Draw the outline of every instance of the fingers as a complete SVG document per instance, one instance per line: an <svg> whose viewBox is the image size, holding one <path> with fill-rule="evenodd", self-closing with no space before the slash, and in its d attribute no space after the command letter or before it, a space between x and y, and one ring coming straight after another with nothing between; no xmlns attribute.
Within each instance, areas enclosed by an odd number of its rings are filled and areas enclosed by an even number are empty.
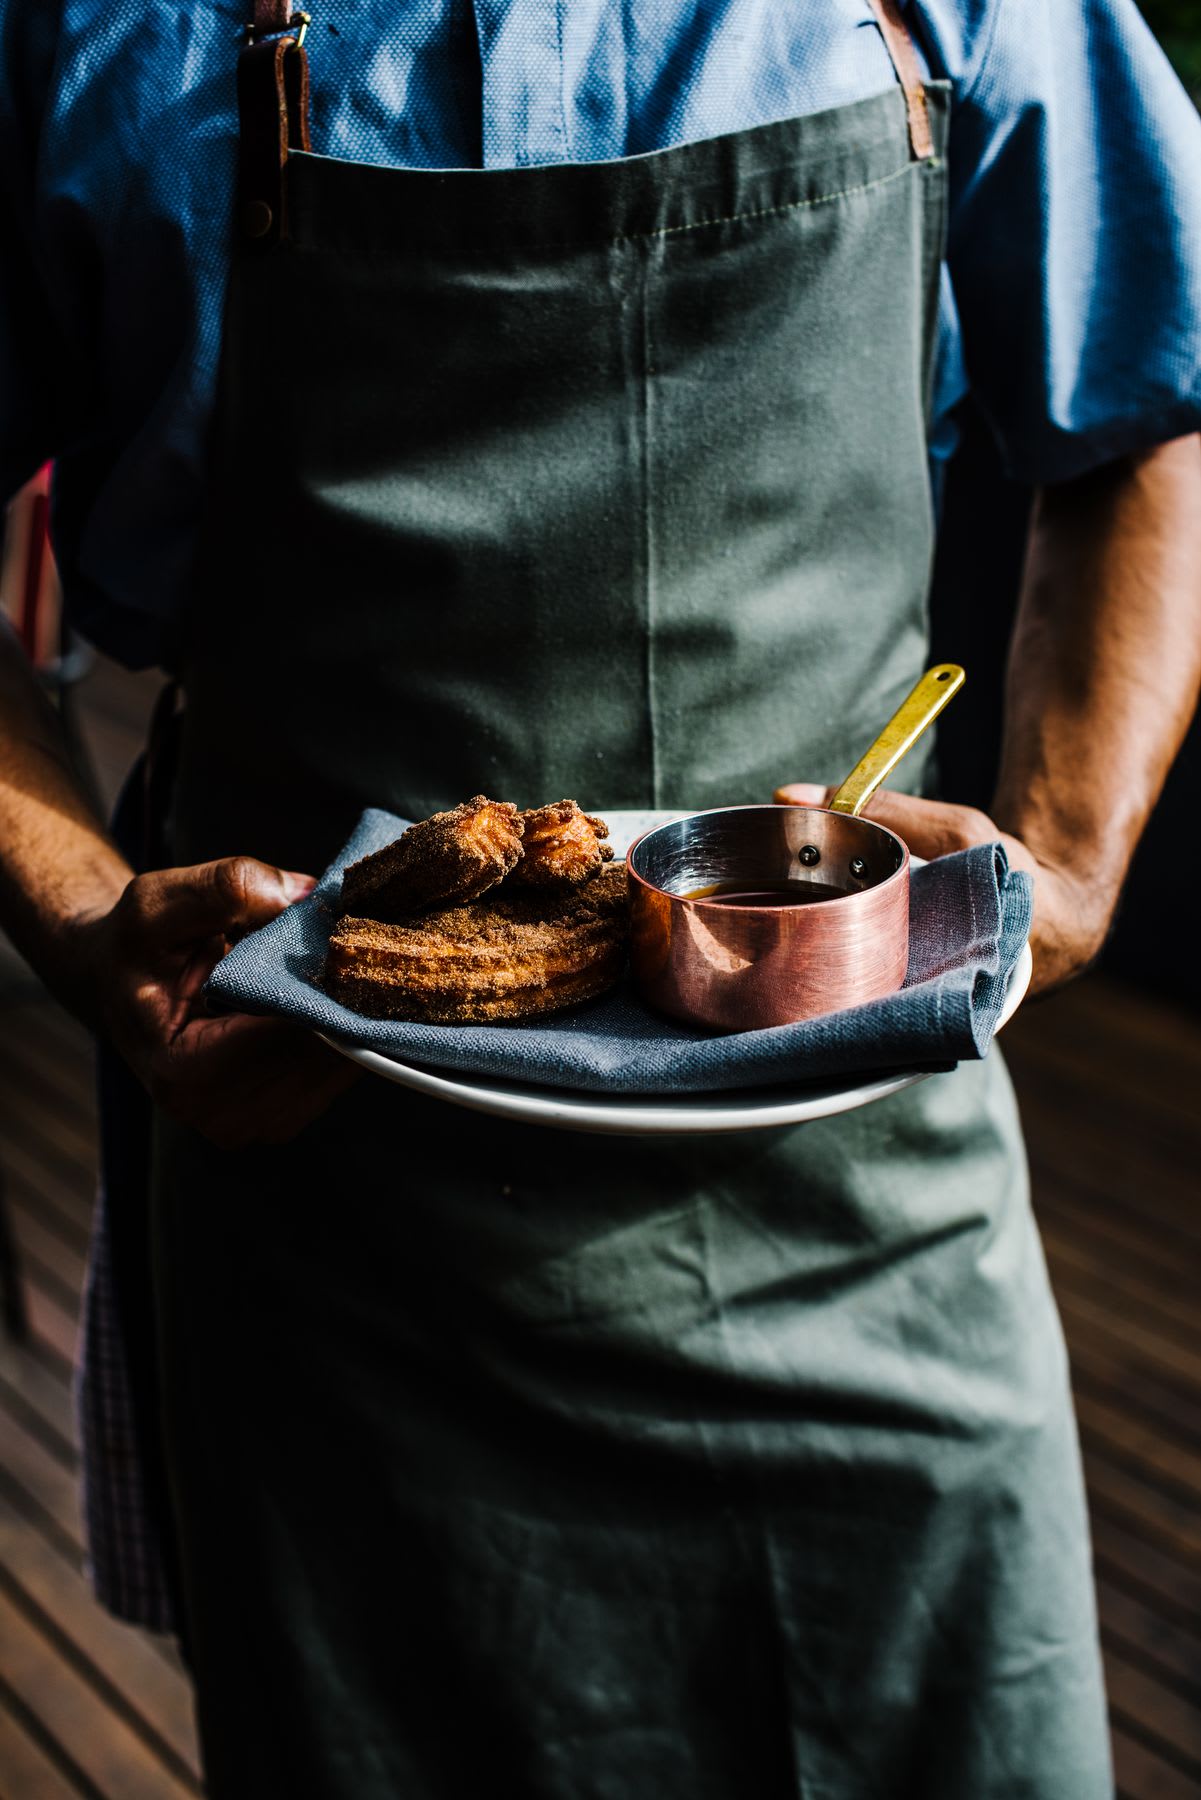
<svg viewBox="0 0 1201 1800"><path fill-rule="evenodd" d="M914 855L929 860L980 844L1000 841L1005 847L1010 865L1037 874L1039 865L1024 844L1001 830L987 814L976 808L917 797L882 788L871 797L860 815L882 824L902 838ZM774 803L802 806L825 806L834 790L810 783L789 783L775 789Z"/></svg>
<svg viewBox="0 0 1201 1800"><path fill-rule="evenodd" d="M150 873L132 880L106 923L100 1010L105 1030L155 1099L174 1115L224 1144L272 1141L295 1134L348 1084L347 1064L309 1034L279 1022L237 1015L214 1020L197 1014L202 985L232 938L267 922L313 889L313 878L245 857Z"/></svg>
<svg viewBox="0 0 1201 1800"><path fill-rule="evenodd" d="M308 1032L277 1020L241 1015L227 1015L219 1018L191 1020L155 1059L148 1073L152 1097L169 1113L224 1148L233 1149L253 1144L285 1142L299 1133L357 1079L361 1071Z"/></svg>
<svg viewBox="0 0 1201 1800"><path fill-rule="evenodd" d="M1024 843L1000 829L992 818L977 808L917 797L880 789L864 809L863 816L876 820L901 837L914 855L929 860L978 845L1000 842L1005 849L1010 867L1041 877L1040 865Z"/></svg>
<svg viewBox="0 0 1201 1800"><path fill-rule="evenodd" d="M984 813L974 808L916 797L881 788L867 804L861 816L872 819L898 834L916 856L931 859L976 845L994 842L1002 835L993 821Z"/></svg>
<svg viewBox="0 0 1201 1800"><path fill-rule="evenodd" d="M833 790L817 784L801 783L790 783L776 789L772 798L776 804L824 807Z"/></svg>
<svg viewBox="0 0 1201 1800"><path fill-rule="evenodd" d="M188 867L154 872L135 878L122 901L126 925L143 943L167 949L216 936L233 937L270 921L289 905L305 897L315 885L314 877L282 869L241 855Z"/></svg>

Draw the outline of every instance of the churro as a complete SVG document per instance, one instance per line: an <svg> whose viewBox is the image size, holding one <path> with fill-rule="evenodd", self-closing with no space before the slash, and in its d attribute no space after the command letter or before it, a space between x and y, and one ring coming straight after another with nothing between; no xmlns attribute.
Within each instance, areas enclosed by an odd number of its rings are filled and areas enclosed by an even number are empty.
<svg viewBox="0 0 1201 1800"><path fill-rule="evenodd" d="M445 1023L493 1022L535 1017L599 995L615 983L624 964L627 930L626 865L615 863L558 892L503 888L474 903L443 908L402 923L343 916L331 938L323 985L334 999L365 1016Z"/></svg>
<svg viewBox="0 0 1201 1800"><path fill-rule="evenodd" d="M522 855L522 822L516 806L479 796L409 827L393 843L347 867L343 876L340 912L389 922L400 921L433 908L465 903L485 893L512 872Z"/></svg>

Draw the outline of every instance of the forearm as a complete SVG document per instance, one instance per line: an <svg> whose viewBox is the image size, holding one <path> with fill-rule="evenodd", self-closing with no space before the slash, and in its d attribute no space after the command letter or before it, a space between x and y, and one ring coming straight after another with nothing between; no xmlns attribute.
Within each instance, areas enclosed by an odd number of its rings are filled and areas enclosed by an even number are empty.
<svg viewBox="0 0 1201 1800"><path fill-rule="evenodd" d="M88 967L87 934L78 928L108 912L130 880L131 870L112 843L72 773L58 721L42 694L14 635L7 627L0 628L0 925L66 1005L89 1015L94 971Z"/></svg>
<svg viewBox="0 0 1201 1800"><path fill-rule="evenodd" d="M1078 897L1082 922L1095 952L1103 938L1133 851L1192 717L1201 680L1201 438L1177 441L1039 495L1034 513L1022 594L1010 657L1002 765L993 812L998 825L1025 843L1041 864L1060 873Z"/></svg>

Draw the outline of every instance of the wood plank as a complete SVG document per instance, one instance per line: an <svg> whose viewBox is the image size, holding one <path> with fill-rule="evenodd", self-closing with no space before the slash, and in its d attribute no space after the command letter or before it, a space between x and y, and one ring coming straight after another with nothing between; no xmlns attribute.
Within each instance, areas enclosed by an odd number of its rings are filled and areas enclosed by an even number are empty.
<svg viewBox="0 0 1201 1800"><path fill-rule="evenodd" d="M95 1207L95 1164L86 1169L76 1163L63 1163L33 1134L4 1129L4 1166L7 1179L19 1178L37 1208L49 1208L86 1242L92 1228L92 1213Z"/></svg>
<svg viewBox="0 0 1201 1800"><path fill-rule="evenodd" d="M1098 1192L1107 1196L1118 1182L1127 1192L1138 1191L1139 1172L1152 1166L1156 1181L1139 1194L1155 1218L1187 1228L1189 1222L1186 1196L1197 1131L1194 1122L1156 1115L1133 1084L1124 1094L1084 1096L1079 1083L1062 1078L1057 1071L1039 1069L1035 1080L1028 1069L1015 1085L1033 1154L1058 1172L1095 1181L1105 1161L1110 1165L1108 1179L1098 1183Z"/></svg>
<svg viewBox="0 0 1201 1800"><path fill-rule="evenodd" d="M0 1403L8 1416L17 1419L68 1469L74 1471L78 1465L74 1412L70 1392L24 1351L14 1346L4 1345L0 1347Z"/></svg>
<svg viewBox="0 0 1201 1800"><path fill-rule="evenodd" d="M57 1631L63 1651L112 1709L119 1710L168 1769L198 1788L200 1773L191 1690L188 1683L155 1653L147 1637L107 1615L95 1601L82 1574L51 1548L30 1524L0 1497L0 1584L7 1584L9 1599L51 1640Z"/></svg>
<svg viewBox="0 0 1201 1800"><path fill-rule="evenodd" d="M1024 1065L1041 1073L1051 1067L1074 1078L1085 1096L1099 1106L1136 1090L1139 1100L1193 1125L1201 1124L1201 1051L1195 1021L1189 1014L1095 973L1044 1003L1017 1016L1005 1039L1007 1057L1017 1055Z"/></svg>
<svg viewBox="0 0 1201 1800"><path fill-rule="evenodd" d="M1170 1285L1142 1276L1136 1268L1092 1247L1086 1237L1071 1237L1044 1220L1042 1228L1043 1242L1056 1286L1064 1285L1085 1296L1114 1306L1119 1312L1145 1320L1148 1324L1190 1346L1201 1346L1201 1311L1196 1303L1201 1286L1201 1252L1195 1258L1179 1259L1181 1291L1174 1291Z"/></svg>
<svg viewBox="0 0 1201 1800"><path fill-rule="evenodd" d="M1107 1340L1146 1360L1152 1369L1195 1388L1201 1383L1201 1350L1190 1349L1146 1322L1117 1315L1113 1309L1080 1294L1070 1287L1055 1290L1069 1348L1077 1325L1093 1329L1103 1341Z"/></svg>
<svg viewBox="0 0 1201 1800"><path fill-rule="evenodd" d="M1156 1486L1151 1486L1109 1454L1104 1445L1098 1445L1082 1432L1083 1459L1091 1504L1127 1526L1135 1534L1177 1559L1186 1569L1201 1573L1201 1518L1192 1502L1184 1502Z"/></svg>
<svg viewBox="0 0 1201 1800"><path fill-rule="evenodd" d="M1124 1590L1109 1579L1099 1576L1096 1587L1104 1637L1129 1660L1151 1670L1190 1699L1193 1706L1201 1712L1201 1615L1196 1616L1187 1628L1164 1618L1143 1599Z"/></svg>
<svg viewBox="0 0 1201 1800"><path fill-rule="evenodd" d="M1030 1108L1031 1134L1041 1149L1064 1151L1056 1165L1066 1174L1091 1179L1094 1168L1101 1166L1095 1152L1100 1144L1107 1150L1114 1175L1127 1182L1144 1165L1148 1145L1170 1175L1188 1173L1184 1152L1198 1131L1195 1119L1175 1113L1155 1118L1146 1116L1147 1095L1121 1049L1094 1047L1092 1061L1068 1071L1034 1039L1019 1048L1007 1033L1004 1054L1023 1108ZM1121 1065L1115 1092L1104 1092L1099 1084L1105 1060Z"/></svg>
<svg viewBox="0 0 1201 1800"><path fill-rule="evenodd" d="M1201 1614L1201 1570L1180 1561L1170 1548L1148 1538L1143 1530L1101 1494L1090 1489L1091 1515L1090 1519L1095 1565L1100 1577L1138 1595L1156 1615L1190 1630Z"/></svg>
<svg viewBox="0 0 1201 1800"><path fill-rule="evenodd" d="M1165 1439L1158 1430L1138 1421L1129 1414L1084 1393L1077 1393L1075 1403L1082 1440L1103 1447L1106 1453L1137 1473L1150 1487L1179 1499L1183 1505L1194 1504L1201 1508L1201 1455Z"/></svg>
<svg viewBox="0 0 1201 1800"><path fill-rule="evenodd" d="M35 1288L40 1295L53 1304L62 1315L77 1325L81 1307L81 1296L78 1286L64 1281L44 1263L39 1255L22 1245L20 1235L14 1233L19 1255L19 1267L27 1288Z"/></svg>
<svg viewBox="0 0 1201 1800"><path fill-rule="evenodd" d="M52 1093L67 1092L80 1100L84 1111L90 1115L95 1109L94 1048L92 1037L47 995L40 1003L7 1010L2 1038L6 1051L19 1055L23 1068L34 1073L41 1089ZM67 1031L61 1030L60 1020L68 1027Z"/></svg>
<svg viewBox="0 0 1201 1800"><path fill-rule="evenodd" d="M1111 1048L1125 1057L1127 1066L1136 1070L1139 1083L1164 1090L1174 1083L1191 1103L1193 1115L1201 1124L1201 1036L1194 1011L1142 991L1136 986L1104 973L1094 972L1060 995L1053 1024L1059 1034L1070 1033L1073 1042L1087 1053L1090 1044L1106 1055Z"/></svg>
<svg viewBox="0 0 1201 1800"><path fill-rule="evenodd" d="M81 1077L86 1075L94 1057L93 1041L82 1025L63 1009L47 990L36 986L22 998L0 993L0 1034L6 1054L12 1059L28 1060L36 1069L41 1085L68 1083L73 1091L85 1097L88 1091Z"/></svg>
<svg viewBox="0 0 1201 1800"><path fill-rule="evenodd" d="M4 1674L7 1683L48 1734L60 1743L106 1800L179 1800L198 1791L162 1763L124 1719L114 1713L90 1686L4 1594L0 1596L0 1639L4 1644Z"/></svg>
<svg viewBox="0 0 1201 1800"><path fill-rule="evenodd" d="M59 1087L46 1081L22 1057L19 1050L0 1036L0 1079L6 1095L5 1133L52 1155L55 1165L71 1166L93 1176L96 1162L96 1134L93 1122L76 1108L62 1107Z"/></svg>
<svg viewBox="0 0 1201 1800"><path fill-rule="evenodd" d="M1196 1216L1196 1162L1195 1131L1175 1142L1144 1121L1132 1118L1130 1106L1120 1110L1111 1102L1107 1119L1104 1110L1079 1107L1079 1091L1071 1085L1023 1079L1015 1084L1032 1165L1040 1182L1064 1182L1070 1191L1090 1193L1098 1207L1114 1203L1123 1208L1135 1194L1148 1224L1195 1247L1201 1238L1201 1225Z"/></svg>
<svg viewBox="0 0 1201 1800"><path fill-rule="evenodd" d="M77 1306L83 1290L86 1274L86 1258L74 1244L69 1242L31 1206L27 1191L12 1183L7 1194L8 1214L15 1242L22 1261L30 1258L51 1276L64 1294L71 1296Z"/></svg>
<svg viewBox="0 0 1201 1800"><path fill-rule="evenodd" d="M1198 1787L1193 1778L1163 1760L1159 1754L1128 1733L1119 1722L1113 1732L1112 1741L1118 1800L1198 1800Z"/></svg>
<svg viewBox="0 0 1201 1800"><path fill-rule="evenodd" d="M1161 1756L1201 1784L1201 1709L1126 1660L1117 1650L1107 1647L1104 1652L1106 1683L1112 1714L1128 1727L1135 1726L1143 1741L1155 1747Z"/></svg>
<svg viewBox="0 0 1201 1800"><path fill-rule="evenodd" d="M73 1784L5 1705L0 1700L0 1791L6 1800L80 1800L81 1790Z"/></svg>
<svg viewBox="0 0 1201 1800"><path fill-rule="evenodd" d="M39 1141L37 1127L23 1122L21 1126L4 1132L2 1153L7 1175L18 1174L26 1191L40 1209L49 1209L69 1222L78 1234L89 1234L97 1187L97 1168L95 1159L87 1166L68 1156L61 1157L43 1140Z"/></svg>
<svg viewBox="0 0 1201 1800"><path fill-rule="evenodd" d="M70 1555L79 1555L83 1550L79 1487L75 1474L65 1467L33 1434L0 1403L0 1423L3 1429L4 1460L0 1470L0 1491L10 1506Z"/></svg>
<svg viewBox="0 0 1201 1800"><path fill-rule="evenodd" d="M38 988L32 1000L21 1007L20 1028L21 1041L33 1040L61 1058L83 1066L90 1066L94 1059L94 1042L90 1032L43 988ZM14 1009L9 1008L7 1016L11 1017Z"/></svg>
<svg viewBox="0 0 1201 1800"><path fill-rule="evenodd" d="M1150 1230L1135 1204L1120 1205L1112 1200L1101 1206L1085 1187L1072 1187L1061 1177L1052 1182L1041 1180L1035 1172L1035 1210L1040 1229L1048 1219L1076 1243L1087 1242L1096 1246L1110 1269L1132 1268L1143 1279L1155 1281L1172 1292L1186 1292L1195 1282L1196 1255L1182 1260L1175 1241Z"/></svg>
<svg viewBox="0 0 1201 1800"><path fill-rule="evenodd" d="M74 1245L81 1254L86 1253L90 1238L90 1225L95 1202L96 1180L94 1172L82 1174L74 1170L66 1180L59 1178L41 1155L18 1145L9 1133L0 1149L6 1187L20 1193L25 1202L50 1229Z"/></svg>
<svg viewBox="0 0 1201 1800"><path fill-rule="evenodd" d="M1084 1341L1075 1333L1070 1348L1073 1386L1076 1393L1091 1395L1108 1403L1135 1419L1154 1425L1167 1441L1183 1444L1195 1451L1201 1450L1201 1394L1183 1390L1156 1377L1134 1359L1127 1359L1110 1344Z"/></svg>
<svg viewBox="0 0 1201 1800"><path fill-rule="evenodd" d="M25 1345L16 1345L0 1337L0 1379L10 1391L16 1393L23 1406L37 1413L45 1422L47 1429L72 1446L76 1437L70 1383L51 1371Z"/></svg>
<svg viewBox="0 0 1201 1800"><path fill-rule="evenodd" d="M1138 1017L1139 1007L1119 1007L1109 1019L1095 1012L1100 992L1084 988L1079 993L1059 996L1057 1001L1015 1018L1005 1037L1006 1055L1040 1080L1073 1085L1097 1112L1132 1104L1158 1120L1166 1130L1195 1128L1199 1119L1195 1049L1175 1058ZM1144 1050L1140 1063L1135 1046L1141 1042Z"/></svg>
<svg viewBox="0 0 1201 1800"><path fill-rule="evenodd" d="M43 1350L45 1362L69 1380L74 1364L77 1333L77 1319L69 1314L52 1298L46 1295L34 1281L26 1281L25 1294L30 1332L36 1346Z"/></svg>

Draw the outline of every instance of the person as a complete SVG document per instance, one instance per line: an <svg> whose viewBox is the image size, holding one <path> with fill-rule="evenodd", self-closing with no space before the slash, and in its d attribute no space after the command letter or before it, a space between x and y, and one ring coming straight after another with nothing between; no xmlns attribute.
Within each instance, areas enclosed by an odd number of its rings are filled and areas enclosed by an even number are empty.
<svg viewBox="0 0 1201 1800"><path fill-rule="evenodd" d="M1003 769L990 818L941 798L922 756L875 810L926 857L997 837L1035 878L1034 987L1045 992L1090 961L1197 693L1201 475L1201 128L1128 0L860 0L547 6L536 0L340 4L308 20L260 0L235 72L227 8L3 5L3 459L9 489L53 455L56 546L75 622L122 661L162 666L183 692L115 839L91 815L15 649L2 655L2 921L55 992L109 1041L154 1103L148 1148L110 1104L101 1280L111 1257L147 1449L161 1424L166 1563L196 1688L209 1793L440 1800L488 1791L537 1799L1098 1799L1111 1791L1083 1499L1062 1346L1031 1214L1011 1093L997 1052L848 1116L729 1139L596 1140L484 1118L364 1079L313 1039L267 1019L207 1016L198 990L226 942L304 893L368 802L414 819L481 789L527 805L572 792L591 810L810 797L844 774L923 665L935 478L969 389L1015 474L1039 488L1010 672ZM153 1311L154 1358L128 1325Z"/></svg>

